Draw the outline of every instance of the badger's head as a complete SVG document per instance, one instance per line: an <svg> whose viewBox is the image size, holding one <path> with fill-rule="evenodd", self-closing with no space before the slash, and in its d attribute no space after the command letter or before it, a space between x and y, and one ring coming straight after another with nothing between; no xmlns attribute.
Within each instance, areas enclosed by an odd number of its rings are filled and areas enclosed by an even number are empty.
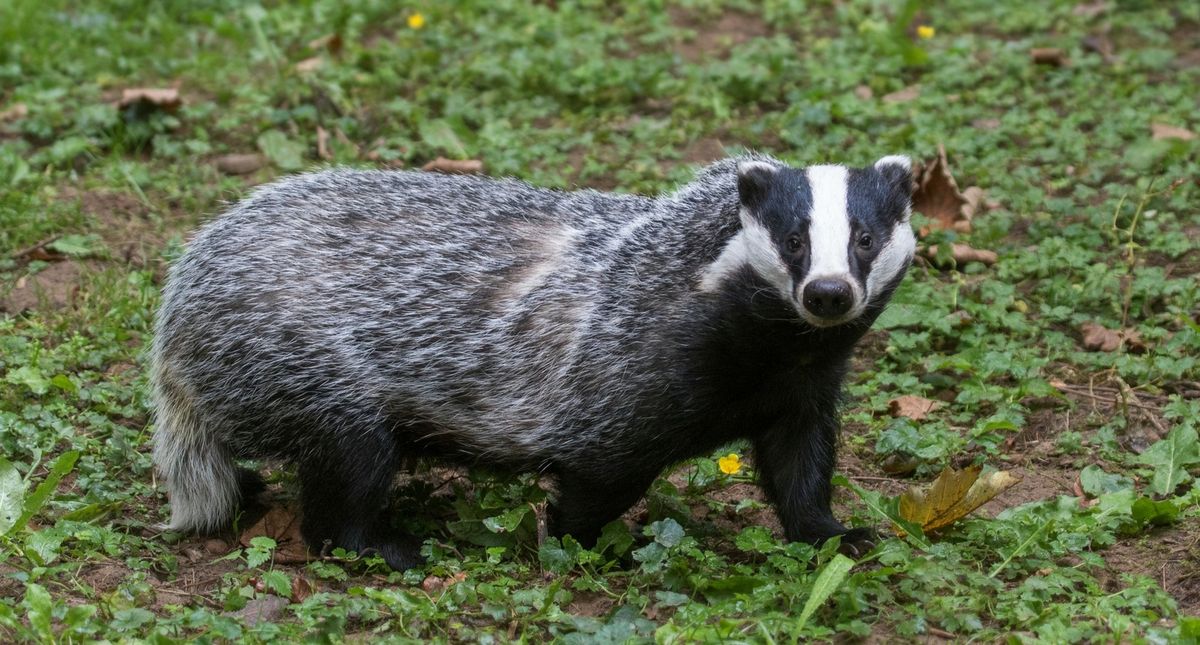
<svg viewBox="0 0 1200 645"><path fill-rule="evenodd" d="M741 229L702 277L702 288L713 289L728 275L747 266L762 279L771 284L805 321L816 327L831 327L856 320L872 305L883 305L899 282L912 259L916 242L910 224L911 162L904 156L887 156L866 169L827 165L796 169L761 159L742 160L736 168Z"/></svg>

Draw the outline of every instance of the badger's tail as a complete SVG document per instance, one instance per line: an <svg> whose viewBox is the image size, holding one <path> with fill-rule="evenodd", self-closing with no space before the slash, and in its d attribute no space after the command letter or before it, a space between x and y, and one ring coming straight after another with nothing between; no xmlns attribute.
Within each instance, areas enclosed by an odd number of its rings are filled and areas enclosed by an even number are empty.
<svg viewBox="0 0 1200 645"><path fill-rule="evenodd" d="M160 365L155 365L153 376L153 394L156 410L156 424L153 441L153 459L168 488L172 515L167 530L208 533L226 528L231 524L237 508L244 497L256 494L264 487L257 474L238 467L230 448L220 440L212 427L197 415L185 391L166 374Z"/></svg>

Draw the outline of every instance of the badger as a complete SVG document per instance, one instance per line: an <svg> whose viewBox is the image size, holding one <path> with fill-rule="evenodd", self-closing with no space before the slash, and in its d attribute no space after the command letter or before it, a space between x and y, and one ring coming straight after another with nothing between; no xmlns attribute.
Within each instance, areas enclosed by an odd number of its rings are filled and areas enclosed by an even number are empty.
<svg viewBox="0 0 1200 645"><path fill-rule="evenodd" d="M741 439L751 443L759 484L774 505L787 540L817 543L841 535L843 546L870 547L870 528L847 529L830 510L842 384L855 345L882 311L913 259L910 161L891 155L861 169L827 164L798 169L766 155L751 153L713 163L676 192L655 198L588 191L554 191L514 180L405 171L325 170L264 186L201 229L168 273L149 358L155 419L152 456L169 492L170 530L212 532L230 525L241 502L262 489L262 479L238 460L278 459L296 466L300 483L301 531L310 548L375 552L398 571L422 564L420 538L396 529L385 511L394 477L414 457L552 477L558 489L548 517L551 532L593 544L603 527L634 505L664 468Z"/></svg>

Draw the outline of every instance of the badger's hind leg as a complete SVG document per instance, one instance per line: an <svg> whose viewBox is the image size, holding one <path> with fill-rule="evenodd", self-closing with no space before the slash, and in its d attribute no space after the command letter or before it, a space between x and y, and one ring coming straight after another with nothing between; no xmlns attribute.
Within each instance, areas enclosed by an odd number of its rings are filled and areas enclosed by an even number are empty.
<svg viewBox="0 0 1200 645"><path fill-rule="evenodd" d="M377 553L395 570L405 570L422 564L419 540L392 527L388 517L383 513L399 461L395 439L388 433L377 429L358 433L344 426L337 434L313 449L300 465L302 516L301 530L310 550L320 553L337 546L363 554Z"/></svg>

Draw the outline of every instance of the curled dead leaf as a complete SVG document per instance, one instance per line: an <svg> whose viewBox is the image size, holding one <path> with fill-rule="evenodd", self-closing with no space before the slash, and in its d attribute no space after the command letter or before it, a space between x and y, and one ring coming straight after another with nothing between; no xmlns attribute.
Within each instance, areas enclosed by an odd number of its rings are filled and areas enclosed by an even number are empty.
<svg viewBox="0 0 1200 645"><path fill-rule="evenodd" d="M292 579L292 595L291 600L296 603L301 602L310 596L318 590L317 586L313 581L302 575L298 575Z"/></svg>
<svg viewBox="0 0 1200 645"><path fill-rule="evenodd" d="M993 251L973 248L966 244L954 243L951 246L951 255L954 266L961 266L970 262L979 262L987 266L994 265L998 260L998 254ZM932 245L919 249L920 255L936 265L940 262L938 245Z"/></svg>
<svg viewBox="0 0 1200 645"><path fill-rule="evenodd" d="M970 231L970 217L974 215L978 205L968 214L963 211L968 204L968 198L961 192L949 166L945 146L939 143L937 156L932 160L925 163L916 171L916 186L912 200L912 207L930 218L934 226L943 229L951 229L964 233ZM983 199L981 189L976 199Z"/></svg>
<svg viewBox="0 0 1200 645"><path fill-rule="evenodd" d="M216 168L222 173L232 175L242 175L251 173L256 171L264 166L266 162L265 156L255 153L249 154L234 154L224 155L215 159Z"/></svg>
<svg viewBox="0 0 1200 645"><path fill-rule="evenodd" d="M1160 123L1151 123L1152 139L1159 140L1176 139L1186 141L1190 141L1196 138L1196 134L1193 132L1184 128Z"/></svg>
<svg viewBox="0 0 1200 645"><path fill-rule="evenodd" d="M1080 328L1082 345L1087 350L1091 351L1112 352L1116 351L1124 345L1129 352L1137 353L1147 350L1147 345L1138 331L1133 329L1113 330L1092 322L1086 322Z"/></svg>
<svg viewBox="0 0 1200 645"><path fill-rule="evenodd" d="M324 63L323 59L319 56L315 56L297 62L294 66L295 70L300 73L311 73L321 68Z"/></svg>
<svg viewBox="0 0 1200 645"><path fill-rule="evenodd" d="M945 469L928 488L911 487L899 498L899 514L904 519L919 525L926 532L936 531L964 517L1020 481L1008 471L993 471L981 477L982 466L972 466L962 470ZM897 533L903 535L903 531L897 527Z"/></svg>
<svg viewBox="0 0 1200 645"><path fill-rule="evenodd" d="M422 170L438 172L450 174L477 174L482 172L484 163L480 160L455 160L442 157L438 157L422 166Z"/></svg>
<svg viewBox="0 0 1200 645"><path fill-rule="evenodd" d="M28 108L26 104L21 102L18 102L13 104L8 108L0 112L0 122L22 119L28 115Z"/></svg>
<svg viewBox="0 0 1200 645"><path fill-rule="evenodd" d="M1097 33L1085 37L1082 41L1083 49L1093 52L1101 56L1102 60L1109 64L1113 63L1116 59L1114 54L1115 50L1113 43L1106 33Z"/></svg>
<svg viewBox="0 0 1200 645"><path fill-rule="evenodd" d="M1067 61L1064 52L1058 48L1050 48L1031 48L1030 53L1032 61L1036 64L1057 67L1061 67L1065 65Z"/></svg>
<svg viewBox="0 0 1200 645"><path fill-rule="evenodd" d="M118 103L118 107L125 108L138 104L146 104L169 111L177 109L182 103L178 89L174 88L126 88L122 92L121 98Z"/></svg>
<svg viewBox="0 0 1200 645"><path fill-rule="evenodd" d="M239 541L243 547L249 547L252 539L259 536L269 537L276 542L276 548L273 554L273 561L280 564L296 564L309 562L310 557L307 547L300 532L300 516L285 508L273 507L253 525L245 530L239 537Z"/></svg>
<svg viewBox="0 0 1200 645"><path fill-rule="evenodd" d="M891 400L888 404L889 414L893 417L905 417L914 420L921 420L927 417L930 412L939 406L940 402L913 395L904 395Z"/></svg>
<svg viewBox="0 0 1200 645"><path fill-rule="evenodd" d="M307 43L308 48L314 50L326 49L331 53L336 55L342 50L344 42L339 32L322 36L312 40Z"/></svg>
<svg viewBox="0 0 1200 645"><path fill-rule="evenodd" d="M324 128L318 125L316 129L317 141L317 150L319 158L326 160L333 160L333 155L329 148L329 143L330 135Z"/></svg>
<svg viewBox="0 0 1200 645"><path fill-rule="evenodd" d="M433 575L426 577L422 582L421 586L423 591L428 594L432 594L437 593L459 582L465 581L467 577L466 572L460 571L448 577L444 578Z"/></svg>
<svg viewBox="0 0 1200 645"><path fill-rule="evenodd" d="M968 230L962 232L969 232L971 222L982 206L986 205L984 200L985 194L982 188L975 186L970 186L961 193L965 201L961 208L962 220L957 221L954 225L956 231L964 227Z"/></svg>
<svg viewBox="0 0 1200 645"><path fill-rule="evenodd" d="M921 86L917 84L909 86L897 91L887 94L882 97L882 101L886 103L899 103L908 102L914 100L920 96Z"/></svg>

